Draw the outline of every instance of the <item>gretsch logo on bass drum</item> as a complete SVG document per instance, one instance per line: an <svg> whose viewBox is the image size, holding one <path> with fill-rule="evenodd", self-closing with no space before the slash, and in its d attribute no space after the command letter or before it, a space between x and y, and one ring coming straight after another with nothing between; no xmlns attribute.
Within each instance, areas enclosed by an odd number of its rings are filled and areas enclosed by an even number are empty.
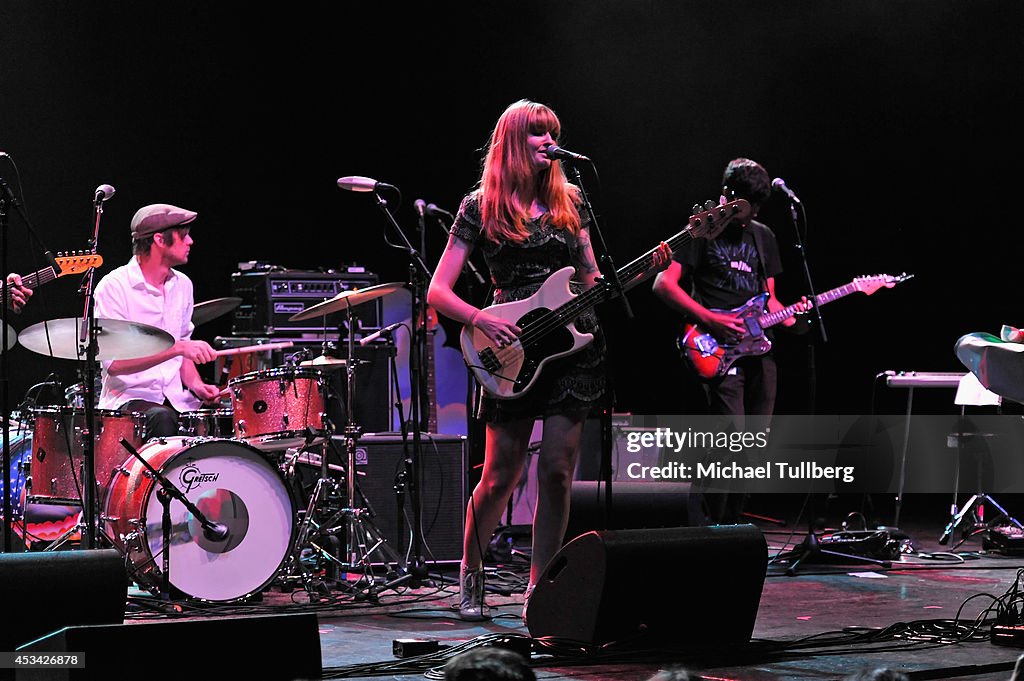
<svg viewBox="0 0 1024 681"><path fill-rule="evenodd" d="M195 463L188 463L180 472L178 477L181 484L185 487L184 491L186 494L202 484L216 482L219 477L219 473L203 473Z"/></svg>

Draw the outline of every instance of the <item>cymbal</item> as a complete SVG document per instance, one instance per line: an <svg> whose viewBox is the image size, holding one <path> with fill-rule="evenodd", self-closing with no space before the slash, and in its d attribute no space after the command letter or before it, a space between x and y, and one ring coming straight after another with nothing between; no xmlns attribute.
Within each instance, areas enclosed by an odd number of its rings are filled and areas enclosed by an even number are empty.
<svg viewBox="0 0 1024 681"><path fill-rule="evenodd" d="M242 303L242 298L238 297L222 297L201 302L194 305L192 316L192 321L194 325L199 325L212 320L237 308Z"/></svg>
<svg viewBox="0 0 1024 681"><path fill-rule="evenodd" d="M317 304L291 316L288 321L300 321L337 312L375 299L392 293L406 286L405 282L392 282L359 289L345 291L330 299Z"/></svg>
<svg viewBox="0 0 1024 681"><path fill-rule="evenodd" d="M8 336L7 337L8 340L6 348L0 348L0 351L7 350L11 349L16 343L18 338L18 334L10 325L5 322L3 322L7 329Z"/></svg>
<svg viewBox="0 0 1024 681"><path fill-rule="evenodd" d="M347 360L330 357L325 355L321 355L311 360L307 360L300 363L299 366L326 370L332 370L341 369L347 366Z"/></svg>
<svg viewBox="0 0 1024 681"><path fill-rule="evenodd" d="M174 344L174 338L168 333L153 326L121 320L97 318L97 360L110 360L131 359L153 355L169 348ZM79 355L79 342L82 319L76 317L51 320L35 324L23 330L19 336L19 343L31 351L47 356L68 359L83 359Z"/></svg>

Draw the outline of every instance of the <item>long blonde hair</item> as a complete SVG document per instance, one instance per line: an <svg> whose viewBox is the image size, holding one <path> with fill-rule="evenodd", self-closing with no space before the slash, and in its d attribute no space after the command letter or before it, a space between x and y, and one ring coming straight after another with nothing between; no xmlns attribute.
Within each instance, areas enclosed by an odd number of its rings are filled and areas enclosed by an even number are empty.
<svg viewBox="0 0 1024 681"><path fill-rule="evenodd" d="M549 211L541 218L543 222L578 233L580 226L580 217L577 208L578 188L568 182L559 161L552 161L549 167L538 174L527 144L528 135L549 132L556 140L560 132L560 121L548 106L523 99L511 104L499 118L491 135L480 182L479 201L484 234L493 240L523 241L529 235L530 206L524 198L531 197L541 202Z"/></svg>

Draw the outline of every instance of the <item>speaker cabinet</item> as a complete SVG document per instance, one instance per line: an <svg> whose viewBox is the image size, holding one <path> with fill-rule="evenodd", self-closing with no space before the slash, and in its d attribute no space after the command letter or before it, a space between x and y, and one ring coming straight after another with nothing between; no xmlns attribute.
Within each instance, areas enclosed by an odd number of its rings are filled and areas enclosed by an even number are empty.
<svg viewBox="0 0 1024 681"><path fill-rule="evenodd" d="M428 561L453 562L461 560L463 531L467 500L466 441L464 436L422 434L419 461L421 477L419 492L424 544L424 556ZM392 546L401 551L410 545L409 533L414 515L411 494L407 491L401 497L404 501L404 511L399 515L398 476L404 469L405 452L401 435L365 435L358 441L356 454L357 484L374 516L373 522ZM335 437L336 442L344 452L344 439ZM408 443L411 452L413 445L411 434Z"/></svg>
<svg viewBox="0 0 1024 681"><path fill-rule="evenodd" d="M532 637L548 636L594 644L614 642L640 643L682 651L704 652L748 643L754 626L767 566L767 545L762 533L753 525L665 528L584 533L563 547L550 562L536 586L528 606L527 621Z"/></svg>
<svg viewBox="0 0 1024 681"><path fill-rule="evenodd" d="M578 480L573 482L571 493L571 508L566 537L571 539L589 531L607 529L611 530L670 527L683 527L702 523L690 521L703 516L690 507L693 503L700 504L698 495L691 496L689 482L654 482L618 481L612 483L612 508L607 508L606 485L595 481Z"/></svg>
<svg viewBox="0 0 1024 681"><path fill-rule="evenodd" d="M21 647L19 653L84 653L85 668L18 670L17 679L46 679L103 680L142 677L153 679L217 678L232 679L250 678L291 680L321 678L322 661L316 613L179 620L166 620L116 625L79 626L66 628Z"/></svg>
<svg viewBox="0 0 1024 681"><path fill-rule="evenodd" d="M0 600L7 615L5 624L0 627L0 650L11 651L20 645L61 628L73 625L121 623L124 617L128 580L123 560L119 552L113 549L0 554Z"/></svg>

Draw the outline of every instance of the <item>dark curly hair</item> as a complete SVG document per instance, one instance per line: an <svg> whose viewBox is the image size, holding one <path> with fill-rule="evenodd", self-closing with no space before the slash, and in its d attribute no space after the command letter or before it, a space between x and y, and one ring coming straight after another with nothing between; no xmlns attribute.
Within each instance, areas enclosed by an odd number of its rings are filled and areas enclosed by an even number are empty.
<svg viewBox="0 0 1024 681"><path fill-rule="evenodd" d="M742 198L757 206L763 205L770 195L772 189L770 177L764 167L752 160L745 158L736 158L729 162L723 174L722 186L727 190L726 194L728 199Z"/></svg>

